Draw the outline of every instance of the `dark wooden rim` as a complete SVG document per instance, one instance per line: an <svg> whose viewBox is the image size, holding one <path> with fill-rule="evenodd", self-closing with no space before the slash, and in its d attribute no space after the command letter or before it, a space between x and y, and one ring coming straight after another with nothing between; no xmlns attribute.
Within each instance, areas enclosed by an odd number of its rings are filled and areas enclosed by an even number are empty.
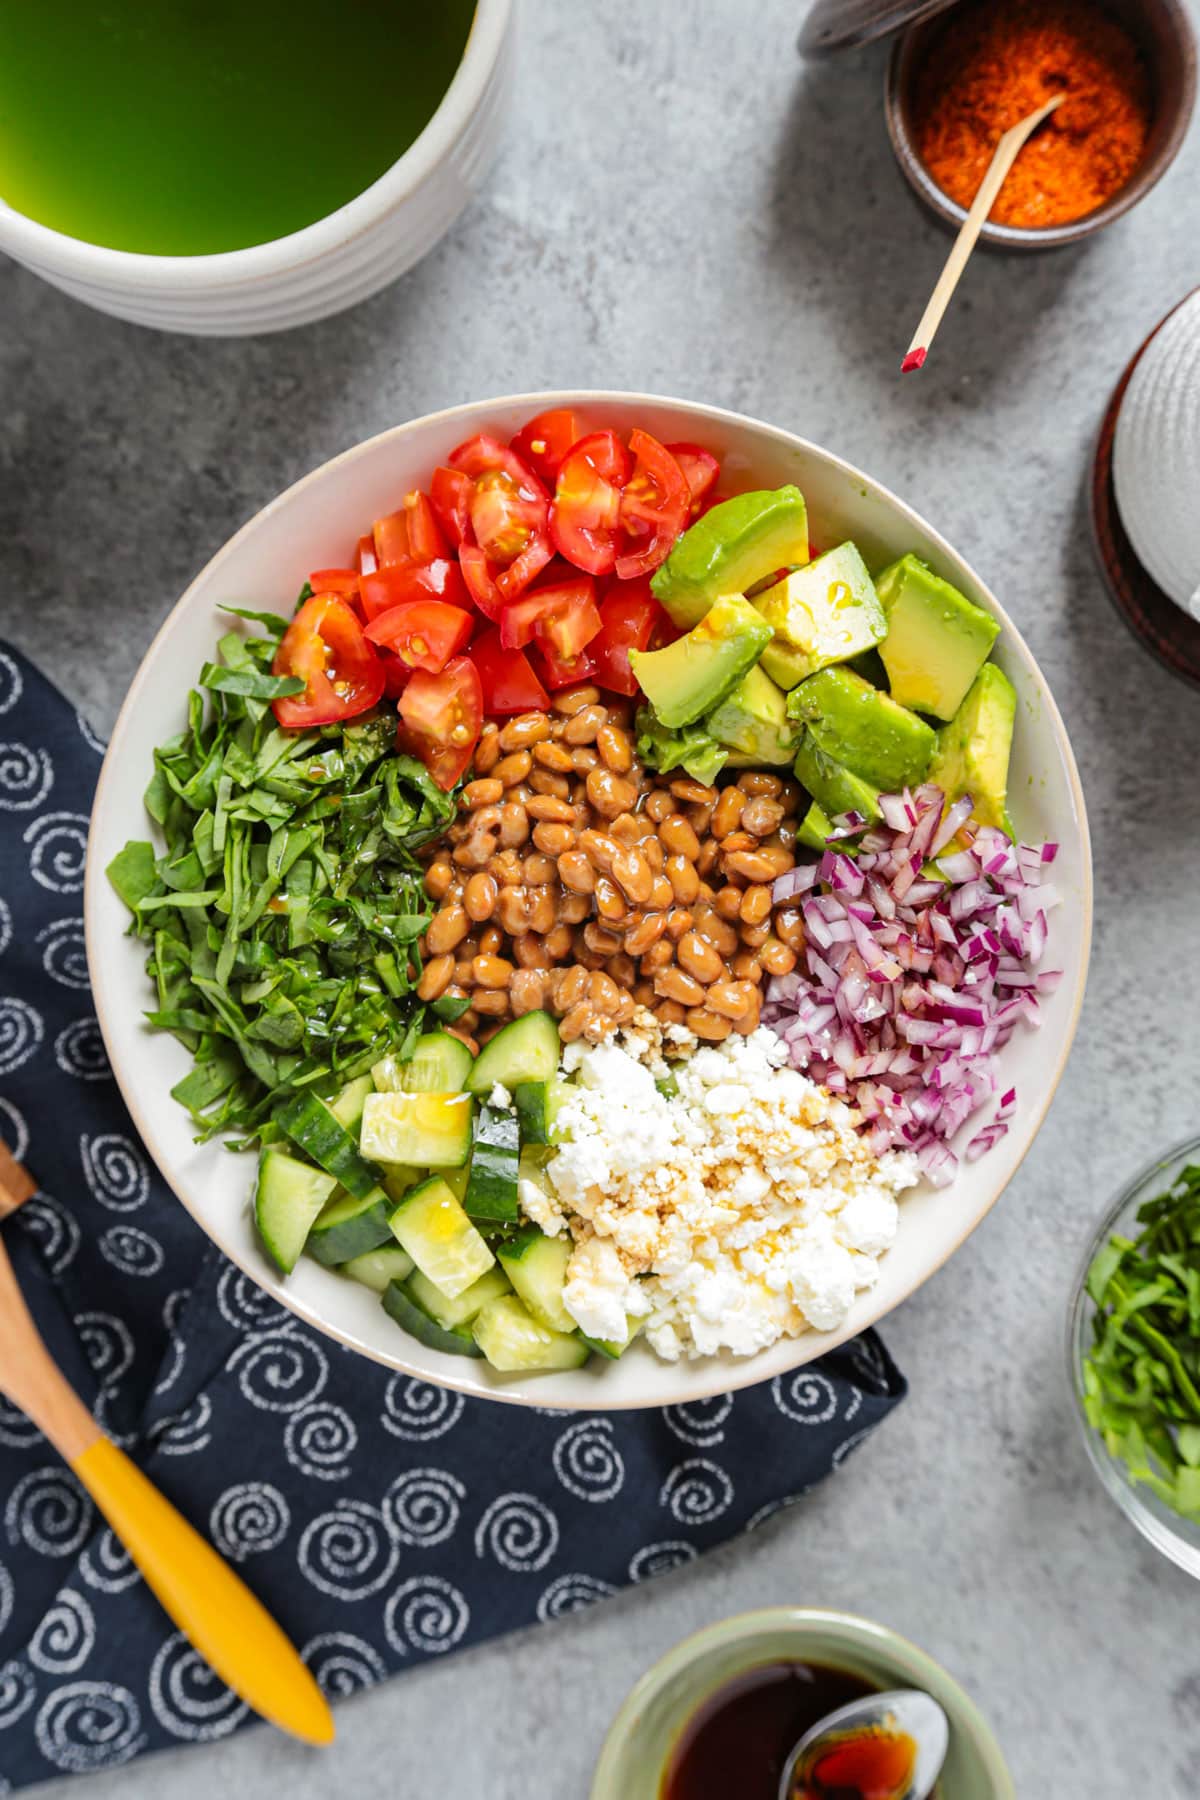
<svg viewBox="0 0 1200 1800"><path fill-rule="evenodd" d="M1200 621L1194 620L1168 597L1139 562L1121 521L1116 502L1112 470L1114 438L1121 405L1134 370L1157 333L1192 294L1187 295L1158 323L1126 367L1113 393L1102 423L1091 473L1090 511L1095 551L1108 590L1121 617L1141 643L1176 676L1200 689Z"/></svg>

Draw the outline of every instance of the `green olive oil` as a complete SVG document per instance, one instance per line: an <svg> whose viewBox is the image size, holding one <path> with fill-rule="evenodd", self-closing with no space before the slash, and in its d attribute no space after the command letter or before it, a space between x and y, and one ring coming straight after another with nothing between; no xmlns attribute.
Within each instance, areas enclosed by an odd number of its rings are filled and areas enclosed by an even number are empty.
<svg viewBox="0 0 1200 1800"><path fill-rule="evenodd" d="M324 217L369 187L411 145L436 111L462 58L474 12L471 0L170 0L0 0L0 195L14 210L69 236L124 251L187 256L235 250L288 235Z"/></svg>

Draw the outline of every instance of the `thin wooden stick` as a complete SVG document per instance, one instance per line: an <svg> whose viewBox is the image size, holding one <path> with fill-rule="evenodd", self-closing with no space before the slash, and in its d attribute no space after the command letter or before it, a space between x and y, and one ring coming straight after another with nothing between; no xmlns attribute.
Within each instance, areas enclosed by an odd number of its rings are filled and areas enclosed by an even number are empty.
<svg viewBox="0 0 1200 1800"><path fill-rule="evenodd" d="M1061 105L1066 96L1060 93L1016 124L1000 138L995 153L933 291L901 367L903 373L919 370L924 364L930 347L983 226L1020 151L1034 130Z"/></svg>
<svg viewBox="0 0 1200 1800"><path fill-rule="evenodd" d="M37 1191L36 1183L25 1168L12 1157L4 1142L0 1139L0 1220L14 1211Z"/></svg>

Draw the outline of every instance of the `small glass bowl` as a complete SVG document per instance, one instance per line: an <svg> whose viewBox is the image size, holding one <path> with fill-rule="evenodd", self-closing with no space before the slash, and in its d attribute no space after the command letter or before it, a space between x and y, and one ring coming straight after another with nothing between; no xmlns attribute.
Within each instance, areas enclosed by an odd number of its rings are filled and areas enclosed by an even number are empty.
<svg viewBox="0 0 1200 1800"><path fill-rule="evenodd" d="M1200 1580L1200 1526L1172 1511L1148 1486L1134 1481L1123 1463L1109 1452L1100 1433L1087 1420L1083 1399L1083 1364L1093 1341L1092 1322L1096 1309L1085 1287L1092 1260L1114 1233L1135 1237L1138 1229L1137 1210L1146 1201L1168 1190L1186 1165L1200 1160L1200 1137L1192 1137L1152 1160L1121 1190L1093 1233L1075 1279L1067 1335L1069 1379L1090 1462L1108 1493L1151 1545L1188 1573Z"/></svg>

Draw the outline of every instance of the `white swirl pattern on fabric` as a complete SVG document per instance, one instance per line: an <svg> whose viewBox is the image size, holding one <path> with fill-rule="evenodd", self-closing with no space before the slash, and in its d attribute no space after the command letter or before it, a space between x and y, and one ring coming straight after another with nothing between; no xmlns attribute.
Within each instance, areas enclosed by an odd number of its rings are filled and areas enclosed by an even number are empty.
<svg viewBox="0 0 1200 1800"><path fill-rule="evenodd" d="M229 1561L242 1562L252 1556L275 1549L286 1539L291 1526L291 1514L283 1494L270 1483L251 1481L233 1485L219 1497L210 1512L210 1536Z"/></svg>
<svg viewBox="0 0 1200 1800"><path fill-rule="evenodd" d="M91 1136L82 1133L79 1140L80 1157L85 1180L93 1197L109 1210L120 1213L136 1211L145 1204L150 1192L149 1167L139 1147L128 1136L112 1132Z"/></svg>
<svg viewBox="0 0 1200 1800"><path fill-rule="evenodd" d="M145 1747L140 1711L132 1693L122 1685L98 1681L79 1681L53 1690L39 1709L34 1727L38 1746L47 1761L64 1773L79 1774L120 1766L135 1756Z"/></svg>
<svg viewBox="0 0 1200 1800"><path fill-rule="evenodd" d="M112 1080L113 1075L98 1022L94 1016L88 1015L65 1026L55 1039L54 1050L57 1064L64 1073L76 1079L88 1081Z"/></svg>
<svg viewBox="0 0 1200 1800"><path fill-rule="evenodd" d="M624 1463L613 1439L613 1424L610 1418L594 1417L578 1421L567 1428L556 1441L552 1455L553 1467L560 1482L575 1498L594 1503L605 1502L615 1497L624 1485L625 1471Z"/></svg>
<svg viewBox="0 0 1200 1800"><path fill-rule="evenodd" d="M4 954L12 940L12 914L7 902L0 895L0 955Z"/></svg>
<svg viewBox="0 0 1200 1800"><path fill-rule="evenodd" d="M225 1737L235 1730L250 1709L233 1693L179 1631L166 1638L155 1657L150 1673L149 1696L153 1715L170 1734L187 1742L208 1742Z"/></svg>
<svg viewBox="0 0 1200 1800"><path fill-rule="evenodd" d="M13 1156L19 1161L23 1159L28 1149L29 1139L28 1127L23 1115L11 1101L0 1095L0 1117L9 1120L9 1130L3 1133Z"/></svg>
<svg viewBox="0 0 1200 1800"><path fill-rule="evenodd" d="M343 1497L334 1508L314 1518L305 1529L298 1546L298 1561L301 1573L317 1590L335 1599L358 1600L383 1588L391 1580L397 1565L399 1551L382 1511L366 1502Z"/></svg>
<svg viewBox="0 0 1200 1800"><path fill-rule="evenodd" d="M554 1555L559 1541L559 1527L556 1515L533 1494L517 1492L498 1496L486 1509L476 1529L475 1540L476 1555L481 1558L489 1554L503 1567L515 1573L527 1573L543 1569Z"/></svg>
<svg viewBox="0 0 1200 1800"><path fill-rule="evenodd" d="M734 1499L734 1484L725 1470L708 1459L696 1457L677 1465L666 1478L660 1491L660 1504L667 1505L678 1522L685 1525L700 1525L712 1523L728 1509Z"/></svg>
<svg viewBox="0 0 1200 1800"><path fill-rule="evenodd" d="M67 894L82 892L86 859L88 820L86 815L63 811L40 814L23 832L23 841L29 848L29 873L42 887L54 893Z"/></svg>
<svg viewBox="0 0 1200 1800"><path fill-rule="evenodd" d="M461 1591L446 1579L432 1575L420 1575L406 1581L388 1598L384 1615L384 1628L390 1642L401 1656L410 1648L424 1655L437 1655L447 1653L461 1640L469 1625L470 1609Z"/></svg>
<svg viewBox="0 0 1200 1800"><path fill-rule="evenodd" d="M666 1573L696 1559L698 1553L694 1545L685 1540L666 1540L647 1545L635 1553L629 1564L629 1577L632 1582L639 1583Z"/></svg>
<svg viewBox="0 0 1200 1800"><path fill-rule="evenodd" d="M20 700L24 690L24 680L20 669L12 657L0 649L0 716L12 710Z"/></svg>
<svg viewBox="0 0 1200 1800"><path fill-rule="evenodd" d="M385 1394L385 1409L380 1420L387 1431L404 1441L426 1441L442 1436L454 1427L464 1410L464 1399L461 1394L397 1373L389 1381Z"/></svg>
<svg viewBox="0 0 1200 1800"><path fill-rule="evenodd" d="M0 1730L9 1728L27 1713L36 1701L37 1685L33 1672L25 1662L14 1658L0 1667Z"/></svg>
<svg viewBox="0 0 1200 1800"><path fill-rule="evenodd" d="M25 1202L21 1209L20 1219L23 1229L34 1238L51 1273L58 1276L72 1262L81 1245L81 1229L76 1219L60 1202L42 1191Z"/></svg>
<svg viewBox="0 0 1200 1800"><path fill-rule="evenodd" d="M363 1639L347 1632L334 1631L320 1634L309 1641L300 1653L322 1692L330 1700L342 1699L386 1679L386 1665L377 1651Z"/></svg>
<svg viewBox="0 0 1200 1800"><path fill-rule="evenodd" d="M217 1287L217 1306L228 1324L247 1335L270 1333L287 1329L294 1323L293 1316L233 1264L228 1264L222 1271Z"/></svg>
<svg viewBox="0 0 1200 1800"><path fill-rule="evenodd" d="M42 967L46 974L59 985L75 991L87 991L91 988L82 918L68 917L49 922L37 932L36 943L42 947Z"/></svg>
<svg viewBox="0 0 1200 1800"><path fill-rule="evenodd" d="M466 1488L456 1476L444 1470L424 1468L408 1470L394 1481L383 1500L383 1514L390 1530L399 1541L410 1547L429 1548L449 1539L457 1528L461 1506L466 1497Z"/></svg>
<svg viewBox="0 0 1200 1800"><path fill-rule="evenodd" d="M822 1374L807 1367L794 1371L789 1376L778 1375L771 1381L771 1390L774 1401L780 1412L793 1421L802 1425L814 1426L830 1422L836 1414L838 1404L837 1393L832 1382Z"/></svg>
<svg viewBox="0 0 1200 1800"><path fill-rule="evenodd" d="M46 750L11 741L0 743L0 811L19 812L33 812L44 803L54 784L53 764Z"/></svg>
<svg viewBox="0 0 1200 1800"><path fill-rule="evenodd" d="M107 1594L119 1593L135 1585L143 1578L124 1546L106 1526L83 1552L79 1561L79 1572L86 1583L96 1591Z"/></svg>
<svg viewBox="0 0 1200 1800"><path fill-rule="evenodd" d="M234 1351L227 1364L228 1369L237 1374L240 1391L250 1403L261 1410L283 1413L295 1412L310 1404L320 1396L328 1380L329 1367L326 1355L310 1337L298 1331L262 1333L251 1337Z"/></svg>
<svg viewBox="0 0 1200 1800"><path fill-rule="evenodd" d="M30 1060L40 1047L44 1037L44 1023L41 1014L25 1001L12 996L0 997L0 1075L11 1074Z"/></svg>
<svg viewBox="0 0 1200 1800"><path fill-rule="evenodd" d="M81 1340L91 1368L103 1389L114 1388L134 1362L135 1348L132 1336L124 1321L114 1315L97 1311L76 1314L73 1323Z"/></svg>
<svg viewBox="0 0 1200 1800"><path fill-rule="evenodd" d="M721 1443L725 1436L724 1427L734 1408L734 1398L727 1393L695 1401L668 1405L662 1408L662 1417L669 1430L682 1442L697 1448L713 1447Z"/></svg>
<svg viewBox="0 0 1200 1800"><path fill-rule="evenodd" d="M10 1544L22 1543L38 1554L51 1557L66 1557L76 1554L90 1533L94 1518L92 1502L70 1470L51 1465L30 1471L14 1487L6 1505L4 1517L6 1536Z"/></svg>
<svg viewBox="0 0 1200 1800"><path fill-rule="evenodd" d="M182 1413L164 1419L152 1430L156 1451L164 1455L179 1456L197 1453L207 1449L212 1440L211 1424L214 1406L209 1395L201 1391Z"/></svg>
<svg viewBox="0 0 1200 1800"><path fill-rule="evenodd" d="M570 1573L559 1576L550 1583L538 1599L536 1613L539 1620L545 1622L583 1610L600 1600L616 1593L616 1588L610 1583L586 1574Z"/></svg>
<svg viewBox="0 0 1200 1800"><path fill-rule="evenodd" d="M348 1463L358 1444L358 1431L351 1417L343 1408L324 1401L318 1401L290 1414L285 1423L283 1443L288 1463L303 1475L326 1481L345 1480L350 1474Z"/></svg>
<svg viewBox="0 0 1200 1800"><path fill-rule="evenodd" d="M0 1395L0 1445L12 1448L23 1448L41 1441L43 1436L40 1430L24 1412Z"/></svg>
<svg viewBox="0 0 1200 1800"><path fill-rule="evenodd" d="M28 1647L29 1661L46 1674L74 1674L83 1666L95 1645L96 1627L92 1607L82 1595L69 1587L59 1591L52 1606L42 1618Z"/></svg>
<svg viewBox="0 0 1200 1800"><path fill-rule="evenodd" d="M109 1227L98 1239L98 1247L102 1256L121 1273L135 1277L148 1278L158 1274L164 1265L165 1254L160 1243L152 1235L138 1227L127 1225Z"/></svg>
<svg viewBox="0 0 1200 1800"><path fill-rule="evenodd" d="M2 1637L11 1616L13 1608L14 1592L12 1578L6 1566L0 1562L0 1637Z"/></svg>

